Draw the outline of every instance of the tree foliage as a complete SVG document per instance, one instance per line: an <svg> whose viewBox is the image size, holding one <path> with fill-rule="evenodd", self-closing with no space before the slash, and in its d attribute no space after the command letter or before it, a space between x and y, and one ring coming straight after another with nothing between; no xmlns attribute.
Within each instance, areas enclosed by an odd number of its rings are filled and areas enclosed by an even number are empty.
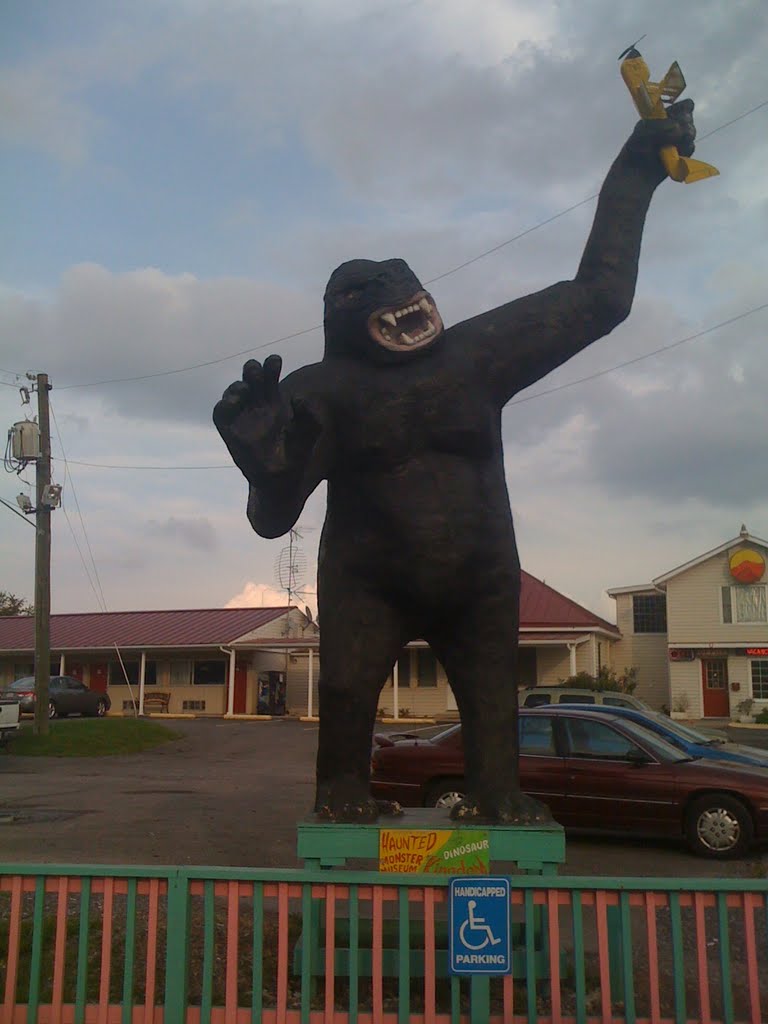
<svg viewBox="0 0 768 1024"><path fill-rule="evenodd" d="M34 611L34 607L24 599L6 591L0 591L0 616L32 615Z"/></svg>
<svg viewBox="0 0 768 1024"><path fill-rule="evenodd" d="M602 665L596 675L583 671L559 681L558 685L571 688L591 689L601 691L611 691L632 694L637 686L637 667L625 668L623 674L618 675L615 670Z"/></svg>

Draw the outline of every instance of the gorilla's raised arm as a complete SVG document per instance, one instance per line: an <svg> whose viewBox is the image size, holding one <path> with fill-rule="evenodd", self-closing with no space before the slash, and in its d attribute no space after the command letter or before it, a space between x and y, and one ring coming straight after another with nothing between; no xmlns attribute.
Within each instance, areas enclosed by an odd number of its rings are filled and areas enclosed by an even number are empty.
<svg viewBox="0 0 768 1024"><path fill-rule="evenodd" d="M592 342L610 332L629 315L634 297L643 227L654 189L667 177L658 154L662 145L676 145L683 156L692 154L695 134L692 117L693 103L689 100L671 106L668 120L641 121L611 167L600 192L595 218L576 277L506 304L455 326L452 330L460 336L466 332L468 344L480 360L501 404L550 372Z"/></svg>

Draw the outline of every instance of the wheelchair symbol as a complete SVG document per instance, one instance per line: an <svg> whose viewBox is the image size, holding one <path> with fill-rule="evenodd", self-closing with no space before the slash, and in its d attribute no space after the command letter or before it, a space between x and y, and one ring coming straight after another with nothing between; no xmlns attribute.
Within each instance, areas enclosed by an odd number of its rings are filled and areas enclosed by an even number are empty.
<svg viewBox="0 0 768 1024"><path fill-rule="evenodd" d="M495 946L502 942L501 938L495 937L490 926L486 924L483 918L475 916L476 901L471 900L467 903L469 916L459 928L459 939L466 948L477 951L484 949L488 945ZM473 944L466 936L466 931L480 933L483 937L479 943Z"/></svg>

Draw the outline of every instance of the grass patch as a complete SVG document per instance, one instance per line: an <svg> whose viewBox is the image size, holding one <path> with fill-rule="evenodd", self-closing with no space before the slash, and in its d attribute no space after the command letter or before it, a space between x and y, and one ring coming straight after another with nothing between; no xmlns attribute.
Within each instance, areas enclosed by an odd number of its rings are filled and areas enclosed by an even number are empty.
<svg viewBox="0 0 768 1024"><path fill-rule="evenodd" d="M101 719L80 719L63 722L54 721L49 723L50 731L48 736L35 736L30 723L23 723L19 732L6 746L6 753L23 756L76 757L98 757L139 752L179 738L184 734L159 723L127 718L105 718Z"/></svg>

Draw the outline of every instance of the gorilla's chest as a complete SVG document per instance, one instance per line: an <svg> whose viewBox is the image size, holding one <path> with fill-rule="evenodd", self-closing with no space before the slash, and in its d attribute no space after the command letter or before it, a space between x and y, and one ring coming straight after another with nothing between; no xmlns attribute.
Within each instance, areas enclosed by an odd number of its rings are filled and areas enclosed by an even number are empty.
<svg viewBox="0 0 768 1024"><path fill-rule="evenodd" d="M368 465L392 465L433 452L473 458L488 458L499 445L498 417L491 405L466 381L456 380L448 383L432 379L368 383L356 391L344 413L340 427L340 441L348 459Z"/></svg>

